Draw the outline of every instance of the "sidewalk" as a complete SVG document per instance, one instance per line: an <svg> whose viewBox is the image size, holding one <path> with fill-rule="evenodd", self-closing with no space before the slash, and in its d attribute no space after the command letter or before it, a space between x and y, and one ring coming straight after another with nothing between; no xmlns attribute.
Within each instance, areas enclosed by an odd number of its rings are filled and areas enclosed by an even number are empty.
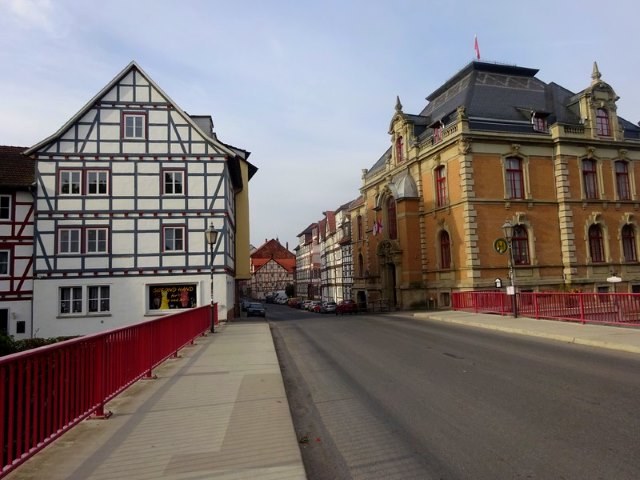
<svg viewBox="0 0 640 480"><path fill-rule="evenodd" d="M413 317L502 331L508 333L532 336L589 346L609 349L633 353L640 353L640 328L585 324L548 320L539 320L523 317L514 318L510 316L505 316L457 311L416 312Z"/></svg>
<svg viewBox="0 0 640 480"><path fill-rule="evenodd" d="M106 406L114 415L106 420L88 420L81 423L5 478L11 480L24 479L71 480L196 479L306 479L305 472L269 327L266 322L255 323L239 322L220 326L215 334L197 338L196 345L181 350L179 359L170 359L156 370L157 379L139 381Z"/></svg>

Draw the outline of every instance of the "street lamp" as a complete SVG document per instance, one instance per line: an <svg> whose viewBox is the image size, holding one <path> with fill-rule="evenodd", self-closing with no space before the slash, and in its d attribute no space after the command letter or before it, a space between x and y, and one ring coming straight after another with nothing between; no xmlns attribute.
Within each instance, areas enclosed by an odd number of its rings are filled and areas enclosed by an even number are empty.
<svg viewBox="0 0 640 480"><path fill-rule="evenodd" d="M206 231L205 229L205 234L206 240L210 248L210 295L211 317L211 333L215 333L214 303L214 285L213 281L214 263L214 247L217 241L219 231L213 229L213 224L210 222L209 227Z"/></svg>
<svg viewBox="0 0 640 480"><path fill-rule="evenodd" d="M513 291L511 296L512 298L512 307L514 319L518 317L517 304L515 274L514 268L513 241L514 226L508 219L502 226L505 238L506 242L507 241L509 253L508 260L509 275L511 284Z"/></svg>

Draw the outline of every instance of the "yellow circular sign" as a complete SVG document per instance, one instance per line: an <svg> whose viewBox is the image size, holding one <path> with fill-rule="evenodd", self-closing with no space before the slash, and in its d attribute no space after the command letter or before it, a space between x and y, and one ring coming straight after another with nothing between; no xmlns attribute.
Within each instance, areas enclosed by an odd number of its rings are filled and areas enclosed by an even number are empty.
<svg viewBox="0 0 640 480"><path fill-rule="evenodd" d="M502 254L506 253L508 249L508 245L507 241L503 238L499 238L494 241L494 248L497 253Z"/></svg>

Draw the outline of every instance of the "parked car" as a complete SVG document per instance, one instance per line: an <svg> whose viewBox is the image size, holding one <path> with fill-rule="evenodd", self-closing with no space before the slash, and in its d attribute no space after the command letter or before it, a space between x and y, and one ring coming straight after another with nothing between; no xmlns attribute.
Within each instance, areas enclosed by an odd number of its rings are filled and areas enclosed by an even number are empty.
<svg viewBox="0 0 640 480"><path fill-rule="evenodd" d="M309 305L310 305L312 301L310 300L304 300L302 305L300 309L309 310Z"/></svg>
<svg viewBox="0 0 640 480"><path fill-rule="evenodd" d="M335 312L336 315L342 315L346 313L357 314L358 312L358 306L356 302L352 300L343 300L338 303Z"/></svg>
<svg viewBox="0 0 640 480"><path fill-rule="evenodd" d="M314 312L318 312L320 311L321 303L323 302L316 300L312 300L308 307L309 312L310 311Z"/></svg>
<svg viewBox="0 0 640 480"><path fill-rule="evenodd" d="M336 312L337 305L336 303L332 301L327 301L329 302L323 302L321 306L320 312L323 313L332 313Z"/></svg>
<svg viewBox="0 0 640 480"><path fill-rule="evenodd" d="M257 316L266 317L266 310L264 306L260 303L255 302L257 303L251 302L247 307L247 315L248 317L253 316Z"/></svg>
<svg viewBox="0 0 640 480"><path fill-rule="evenodd" d="M290 298L287 303L288 305L289 306L293 308L301 308L302 302L302 300L294 297L295 298Z"/></svg>
<svg viewBox="0 0 640 480"><path fill-rule="evenodd" d="M247 298L243 299L242 299L240 303L241 305L241 309L242 311L246 311L248 306L251 302L250 299L245 299Z"/></svg>

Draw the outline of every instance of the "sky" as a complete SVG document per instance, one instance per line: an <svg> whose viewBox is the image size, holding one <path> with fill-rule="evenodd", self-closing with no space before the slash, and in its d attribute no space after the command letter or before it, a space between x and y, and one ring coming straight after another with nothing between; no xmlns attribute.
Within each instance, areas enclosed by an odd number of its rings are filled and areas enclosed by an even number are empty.
<svg viewBox="0 0 640 480"><path fill-rule="evenodd" d="M537 77L577 92L589 86L593 62L597 61L603 80L609 83L620 97L617 114L636 124L640 119L640 58L634 33L638 28L640 1L624 0L604 4L599 0L521 2L516 0L401 0L387 1L365 0L225 0L0 0L0 145L31 146L55 132L134 59L181 108L190 114L211 115L220 140L251 152L249 161L259 169L250 182L250 217L251 243L257 247L272 238L293 250L303 229L360 194L362 169L371 167L390 146L389 125L399 95L405 113L417 114L427 105L425 98L474 58L474 38L477 34L481 60L540 69Z"/></svg>

